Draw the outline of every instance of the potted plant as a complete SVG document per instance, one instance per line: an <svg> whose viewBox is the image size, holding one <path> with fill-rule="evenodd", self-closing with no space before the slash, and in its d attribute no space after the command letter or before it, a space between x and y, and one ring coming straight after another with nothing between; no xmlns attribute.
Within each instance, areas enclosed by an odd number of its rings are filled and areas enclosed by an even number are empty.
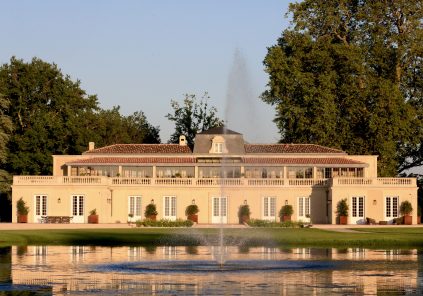
<svg viewBox="0 0 423 296"><path fill-rule="evenodd" d="M400 206L400 212L404 217L404 224L409 225L413 224L412 223L412 217L410 214L412 213L413 209L411 203L408 201L403 201Z"/></svg>
<svg viewBox="0 0 423 296"><path fill-rule="evenodd" d="M199 209L197 205L196 204L192 204L186 207L185 214L189 220L193 222L198 223L198 217L197 213L199 212Z"/></svg>
<svg viewBox="0 0 423 296"><path fill-rule="evenodd" d="M29 207L27 207L25 202L21 197L17 202L17 222L20 223L27 223L28 221L28 217Z"/></svg>
<svg viewBox="0 0 423 296"><path fill-rule="evenodd" d="M286 205L282 206L279 212L280 222L282 222L291 221L291 217L293 213L293 209L292 205Z"/></svg>
<svg viewBox="0 0 423 296"><path fill-rule="evenodd" d="M339 219L339 224L345 225L348 224L348 214L349 208L347 203L347 199L343 199L339 201L337 205L337 209L336 213Z"/></svg>
<svg viewBox="0 0 423 296"><path fill-rule="evenodd" d="M133 219L134 215L133 213L129 213L128 216L128 224L129 224L133 223Z"/></svg>
<svg viewBox="0 0 423 296"><path fill-rule="evenodd" d="M239 207L238 215L239 219L239 223L242 224L248 223L250 219L250 216L251 212L248 204L244 204Z"/></svg>
<svg viewBox="0 0 423 296"><path fill-rule="evenodd" d="M97 214L96 209L94 209L90 211L88 218L88 223L93 224L98 224L99 218L99 216Z"/></svg>
<svg viewBox="0 0 423 296"><path fill-rule="evenodd" d="M158 213L156 209L156 205L152 203L151 203L146 206L146 208L144 214L146 218L152 220L152 221L156 221L156 217Z"/></svg>

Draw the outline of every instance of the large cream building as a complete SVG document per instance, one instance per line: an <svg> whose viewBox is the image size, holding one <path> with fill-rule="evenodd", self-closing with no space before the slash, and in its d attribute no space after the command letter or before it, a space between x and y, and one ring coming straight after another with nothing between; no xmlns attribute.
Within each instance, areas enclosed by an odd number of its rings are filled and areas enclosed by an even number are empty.
<svg viewBox="0 0 423 296"><path fill-rule="evenodd" d="M14 206L21 197L30 208L29 223L41 223L44 216L72 216L71 223L86 223L89 212L96 208L101 223L125 223L129 220L143 219L145 206L153 202L157 207L159 219L185 219L185 207L194 203L199 206L199 223L238 223L238 208L247 203L252 211L251 218L272 220L278 220L279 209L286 204L292 205L294 209L293 220L307 221L311 218L313 223L336 223L336 205L342 199L347 199L349 206L348 224L360 224L365 222L366 217L390 223L399 215L400 202L407 200L413 205L413 224L417 223L417 187L415 178L378 178L377 173L377 155L349 155L343 151L312 144L246 144L242 135L220 126L196 135L193 151L186 145L185 138L181 136L179 144L117 144L96 149L91 142L88 150L81 155L53 155L53 176L14 176L12 194ZM17 221L16 213L14 208L13 221Z"/></svg>

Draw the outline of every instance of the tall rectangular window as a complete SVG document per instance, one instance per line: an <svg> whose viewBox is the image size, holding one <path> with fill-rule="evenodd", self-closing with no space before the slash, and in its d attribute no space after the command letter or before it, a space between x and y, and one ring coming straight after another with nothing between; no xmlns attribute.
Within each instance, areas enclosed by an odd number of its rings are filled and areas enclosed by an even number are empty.
<svg viewBox="0 0 423 296"><path fill-rule="evenodd" d="M276 218L276 197L264 197L263 200L263 219L270 220L275 220Z"/></svg>
<svg viewBox="0 0 423 296"><path fill-rule="evenodd" d="M166 219L175 220L176 218L176 196L165 196L164 199L164 218Z"/></svg>
<svg viewBox="0 0 423 296"><path fill-rule="evenodd" d="M397 196L393 196L395 197L385 197L385 217L388 218L394 218L398 217L398 209L399 197Z"/></svg>
<svg viewBox="0 0 423 296"><path fill-rule="evenodd" d="M134 219L135 217L137 218L141 217L141 196L129 196L128 199L128 214L129 214L133 215Z"/></svg>
<svg viewBox="0 0 423 296"><path fill-rule="evenodd" d="M310 197L299 197L298 200L298 219L304 221L308 219L310 214Z"/></svg>

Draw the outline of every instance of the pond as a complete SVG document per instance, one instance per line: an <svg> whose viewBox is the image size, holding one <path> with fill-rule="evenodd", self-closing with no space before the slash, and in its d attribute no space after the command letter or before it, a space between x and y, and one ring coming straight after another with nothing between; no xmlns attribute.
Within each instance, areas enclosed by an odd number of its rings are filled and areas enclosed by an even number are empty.
<svg viewBox="0 0 423 296"><path fill-rule="evenodd" d="M375 250L355 248L345 249L330 249L302 248L288 249L261 247L208 247L200 246L114 247L74 246L15 246L0 248L0 295L196 295L366 295L393 295L422 294L423 272L423 252L416 250ZM221 264L217 264L219 254L224 254L225 259Z"/></svg>

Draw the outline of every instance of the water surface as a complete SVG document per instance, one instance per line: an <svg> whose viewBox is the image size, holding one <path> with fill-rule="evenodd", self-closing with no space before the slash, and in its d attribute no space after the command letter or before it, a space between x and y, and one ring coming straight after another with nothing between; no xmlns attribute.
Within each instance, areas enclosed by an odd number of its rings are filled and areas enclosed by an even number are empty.
<svg viewBox="0 0 423 296"><path fill-rule="evenodd" d="M397 295L422 295L423 265L422 252L415 250L321 249L307 248L285 249L261 247L248 248L226 247L222 250L217 247L176 247L172 246L150 247L98 247L76 246L33 246L0 248L0 295L14 295L10 291L29 290L34 295L220 295ZM221 266L215 260L223 251L226 262Z"/></svg>

